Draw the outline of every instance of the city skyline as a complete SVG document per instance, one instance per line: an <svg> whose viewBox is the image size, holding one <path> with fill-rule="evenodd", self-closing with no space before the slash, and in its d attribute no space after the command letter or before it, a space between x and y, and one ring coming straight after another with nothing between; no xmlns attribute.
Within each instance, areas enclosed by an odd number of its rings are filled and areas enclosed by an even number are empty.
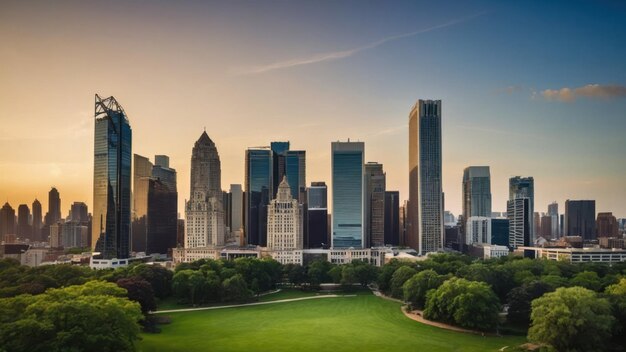
<svg viewBox="0 0 626 352"><path fill-rule="evenodd" d="M37 198L48 209L46 193L55 185L62 197L62 216L66 215L72 202L83 201L92 211L93 121L91 101L94 93L116 97L123 103L134 129L133 153L151 157L158 153L168 154L179 175L179 213L189 190L189 151L204 126L222 153L223 184L244 184L244 152L249 146L266 145L272 140L290 141L294 149L307 151L307 180L331 182L329 143L348 138L365 142L366 160L385 164L388 189L400 190L400 201L408 199L407 113L416 99L441 99L445 105L442 123L443 179L446 209L460 215L462 170L470 165L490 165L493 211L505 211L509 178L518 174L535 177L535 209L542 211L554 200L563 206L566 199L596 199L596 210L626 217L626 189L621 183L626 167L619 157L626 144L621 135L624 128L624 47L604 34L608 31L626 32L626 26L619 21L624 8L610 3L598 5L579 3L568 6L479 2L455 6L436 5L425 16L415 11L419 4L400 3L393 9L381 14L377 3L364 6L351 15L354 3L282 5L273 13L263 5L184 3L175 9L166 4L142 7L152 18L149 22L134 4L106 6L79 3L70 8L58 8L46 3L30 7L8 2L0 13L1 52L0 115L2 119L0 166L4 171L0 176L0 198L16 208ZM121 49L129 53L124 60L86 55L97 40L110 44L108 37L117 37ZM102 33L85 24L94 7L115 24ZM223 22L237 14L255 19L237 29ZM489 54L460 45L462 38L469 41L480 37ZM562 20L558 29L548 20L558 10ZM226 30L224 34L211 34L212 23L207 18ZM91 69L106 62L111 69L102 74ZM541 50L507 51L518 46L527 50L535 45ZM243 59L249 51L257 49L255 59ZM585 17L585 34L575 23ZM46 48L48 56L36 55L36 48ZM119 38L118 33L136 33L128 39ZM162 128L174 119L177 128ZM187 22L177 34L171 29ZM423 45L433 50L421 56ZM285 23L275 21L278 16L286 17ZM582 17L591 10L598 16ZM134 63L135 72L124 68ZM277 39L264 39L263 32ZM511 155L521 155L514 163Z"/></svg>

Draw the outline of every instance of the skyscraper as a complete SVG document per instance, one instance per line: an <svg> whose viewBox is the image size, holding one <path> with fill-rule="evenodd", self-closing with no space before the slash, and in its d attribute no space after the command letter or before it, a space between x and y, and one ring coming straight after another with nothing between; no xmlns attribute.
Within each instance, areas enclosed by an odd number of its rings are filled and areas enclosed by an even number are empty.
<svg viewBox="0 0 626 352"><path fill-rule="evenodd" d="M327 185L323 182L312 182L310 186L307 190L307 231L306 229L307 238L305 238L305 247L310 248L320 248L327 247L330 245L328 237L328 221L327 198Z"/></svg>
<svg viewBox="0 0 626 352"><path fill-rule="evenodd" d="M602 212L597 215L596 225L597 237L617 237L619 232L619 226L616 217L610 212Z"/></svg>
<svg viewBox="0 0 626 352"><path fill-rule="evenodd" d="M242 185L238 184L230 184L229 196L230 214L228 221L228 225L232 232L237 232L242 230L243 224L243 192Z"/></svg>
<svg viewBox="0 0 626 352"><path fill-rule="evenodd" d="M306 151L294 151L290 150L285 152L284 161L284 174L286 177L291 189L292 197L297 200L301 204L305 202L306 182Z"/></svg>
<svg viewBox="0 0 626 352"><path fill-rule="evenodd" d="M148 202L148 194L153 165L148 158L134 153L133 158L133 187L132 196L133 200L132 217L132 222L131 226L132 230L131 250L135 252L145 252L147 247L147 224Z"/></svg>
<svg viewBox="0 0 626 352"><path fill-rule="evenodd" d="M554 238L559 238L561 234L560 229L559 221L558 204L557 202L554 202L548 205L548 214L551 218L551 237Z"/></svg>
<svg viewBox="0 0 626 352"><path fill-rule="evenodd" d="M196 142L192 151L191 166L191 183L190 198L185 207L186 220L185 237L185 248L209 247L220 246L224 244L225 227L224 220L223 199L221 185L221 166L217 148L205 131Z"/></svg>
<svg viewBox="0 0 626 352"><path fill-rule="evenodd" d="M303 236L302 225L302 210L297 200L292 197L292 192L285 175L282 181L279 185L276 198L270 202L268 210L268 235L267 246L269 250L284 251L302 249Z"/></svg>
<svg viewBox="0 0 626 352"><path fill-rule="evenodd" d="M400 243L400 230L399 197L399 191L385 191L384 209L384 244L387 245L398 246Z"/></svg>
<svg viewBox="0 0 626 352"><path fill-rule="evenodd" d="M83 202L75 202L73 203L72 203L70 212L71 216L69 220L72 221L84 223L89 223L88 209L87 205Z"/></svg>
<svg viewBox="0 0 626 352"><path fill-rule="evenodd" d="M22 239L26 239L33 240L32 236L31 227L29 223L30 214L30 210L26 204L20 204L18 207L17 235Z"/></svg>
<svg viewBox="0 0 626 352"><path fill-rule="evenodd" d="M43 224L42 219L42 209L41 204L36 198L32 204L32 217L33 215L32 223L32 227L33 239L36 241L42 241L41 230Z"/></svg>
<svg viewBox="0 0 626 352"><path fill-rule="evenodd" d="M482 244L491 244L492 237L491 230L491 224L492 226L491 218L482 216L470 216L465 223L466 223L465 234L465 245Z"/></svg>
<svg viewBox="0 0 626 352"><path fill-rule="evenodd" d="M443 236L444 232L443 217L442 174L441 100L418 100L409 114L409 198L407 212L407 245L415 249L421 254L437 251L443 248Z"/></svg>
<svg viewBox="0 0 626 352"><path fill-rule="evenodd" d="M332 198L332 229L331 240L333 248L363 248L365 244L364 224L364 142L351 142L332 142L331 147Z"/></svg>
<svg viewBox="0 0 626 352"><path fill-rule="evenodd" d="M566 200L565 204L564 229L566 236L581 236L585 242L587 241L596 239L596 235L595 220L596 216L595 211L595 200Z"/></svg>
<svg viewBox="0 0 626 352"><path fill-rule="evenodd" d="M366 247L384 246L385 242L384 233L385 235L385 202L386 176L383 170L383 165L375 162L368 162L365 166L365 211Z"/></svg>
<svg viewBox="0 0 626 352"><path fill-rule="evenodd" d="M530 243L534 243L535 238L534 230L535 226L534 213L534 181L533 177L524 177L516 176L509 179L509 200L512 200L520 198L529 198L528 206L529 236Z"/></svg>
<svg viewBox="0 0 626 352"><path fill-rule="evenodd" d="M132 138L132 131L126 114L121 106L113 96L103 99L96 94L95 99L94 175L92 243L95 252L99 252L102 259L128 258L130 253L131 190Z"/></svg>
<svg viewBox="0 0 626 352"><path fill-rule="evenodd" d="M245 233L248 244L265 246L267 242L267 207L272 196L273 180L273 165L272 150L268 148L250 148L246 150L245 181L246 204L245 209Z"/></svg>
<svg viewBox="0 0 626 352"><path fill-rule="evenodd" d="M464 169L462 188L463 196L462 203L463 213L464 219L469 219L471 217L491 217L492 206L491 202L490 171L488 166L471 166Z"/></svg>
<svg viewBox="0 0 626 352"><path fill-rule="evenodd" d="M49 226L55 223L61 219L61 201L59 193L57 189L54 187L49 191L48 198L48 211L45 217L45 224Z"/></svg>
<svg viewBox="0 0 626 352"><path fill-rule="evenodd" d="M530 231L532 224L530 221L531 214L530 209L530 198L526 197L510 199L507 203L507 210L509 225L509 247L513 249L522 246L528 246L531 244Z"/></svg>
<svg viewBox="0 0 626 352"><path fill-rule="evenodd" d="M7 201L0 210L0 241L4 239L4 235L16 235L15 216L15 211Z"/></svg>

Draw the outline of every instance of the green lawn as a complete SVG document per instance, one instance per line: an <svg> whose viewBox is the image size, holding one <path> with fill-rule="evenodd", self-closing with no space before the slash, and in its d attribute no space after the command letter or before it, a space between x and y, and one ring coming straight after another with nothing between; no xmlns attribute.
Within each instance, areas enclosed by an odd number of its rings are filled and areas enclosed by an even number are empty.
<svg viewBox="0 0 626 352"><path fill-rule="evenodd" d="M486 337L449 331L421 324L405 317L400 309L400 304L382 299L370 294L360 294L355 297L329 298L247 307L168 314L172 319L172 324L162 326L161 334L144 334L138 348L142 351L295 351L299 352L314 351L496 351L505 346L517 346L526 340L521 337Z"/></svg>

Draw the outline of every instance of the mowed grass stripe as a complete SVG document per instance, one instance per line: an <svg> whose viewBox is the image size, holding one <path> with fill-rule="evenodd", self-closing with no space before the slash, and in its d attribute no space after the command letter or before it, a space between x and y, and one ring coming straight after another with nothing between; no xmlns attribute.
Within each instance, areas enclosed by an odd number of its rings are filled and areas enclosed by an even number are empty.
<svg viewBox="0 0 626 352"><path fill-rule="evenodd" d="M415 322L404 316L400 309L400 304L369 295L299 301L267 305L169 314L173 324L163 325L161 334L142 334L143 340L139 344L140 350L145 352L158 351L290 351L399 351L496 351L505 346L517 346L526 340L521 337L486 337L449 331Z"/></svg>

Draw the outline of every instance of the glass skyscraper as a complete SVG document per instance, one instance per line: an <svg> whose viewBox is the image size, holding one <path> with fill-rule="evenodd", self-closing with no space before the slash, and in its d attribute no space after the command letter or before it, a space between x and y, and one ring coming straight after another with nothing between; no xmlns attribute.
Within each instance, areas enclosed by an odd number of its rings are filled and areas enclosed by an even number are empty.
<svg viewBox="0 0 626 352"><path fill-rule="evenodd" d="M103 99L96 94L95 99L94 175L93 196L94 205L92 231L92 246L102 259L128 258L130 250L131 191L131 165L132 131L126 114L114 97Z"/></svg>
<svg viewBox="0 0 626 352"><path fill-rule="evenodd" d="M364 231L364 142L333 142L331 148L332 154L331 158L332 172L332 234L331 239L333 248L363 248L365 244Z"/></svg>
<svg viewBox="0 0 626 352"><path fill-rule="evenodd" d="M509 179L509 200L512 200L522 198L529 198L527 210L528 212L529 230L528 237L531 244L534 243L535 238L534 227L534 181L533 177L524 177L516 176Z"/></svg>
<svg viewBox="0 0 626 352"><path fill-rule="evenodd" d="M246 152L246 157L245 190L246 194L245 219L245 233L248 244L265 246L267 239L267 210L271 195L273 184L273 163L272 150L269 148L249 148Z"/></svg>
<svg viewBox="0 0 626 352"><path fill-rule="evenodd" d="M306 181L306 151L286 151L284 155L285 172L287 179L287 181L290 186L292 197L300 203L305 203Z"/></svg>
<svg viewBox="0 0 626 352"><path fill-rule="evenodd" d="M307 199L308 211L306 231L307 236L304 241L305 248L321 248L329 246L328 235L328 224L327 201L327 185L323 182L312 182L310 187L307 190Z"/></svg>
<svg viewBox="0 0 626 352"><path fill-rule="evenodd" d="M442 165L441 112L441 100L418 100L409 114L409 200L407 206L407 245L417 250L420 255L441 250L443 246L444 227L443 222Z"/></svg>

